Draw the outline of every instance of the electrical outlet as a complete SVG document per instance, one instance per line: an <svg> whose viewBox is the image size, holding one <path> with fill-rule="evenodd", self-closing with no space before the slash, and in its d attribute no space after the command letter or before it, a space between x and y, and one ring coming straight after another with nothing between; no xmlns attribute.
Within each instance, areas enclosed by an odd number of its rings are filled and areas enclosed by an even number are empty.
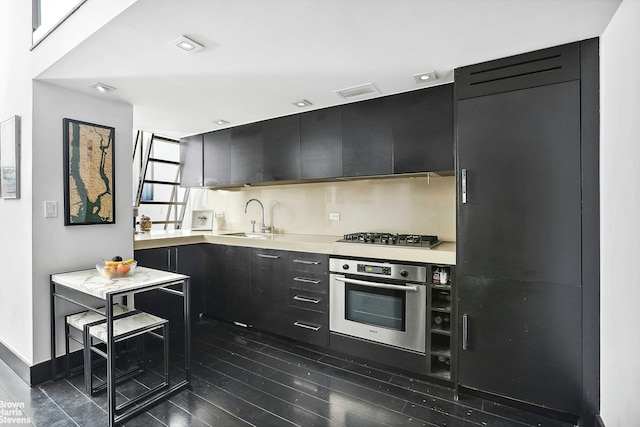
<svg viewBox="0 0 640 427"><path fill-rule="evenodd" d="M224 211L216 211L215 213L215 217L218 218L224 218L225 216Z"/></svg>
<svg viewBox="0 0 640 427"><path fill-rule="evenodd" d="M340 220L340 213L334 212L330 212L329 215L329 220L338 221Z"/></svg>

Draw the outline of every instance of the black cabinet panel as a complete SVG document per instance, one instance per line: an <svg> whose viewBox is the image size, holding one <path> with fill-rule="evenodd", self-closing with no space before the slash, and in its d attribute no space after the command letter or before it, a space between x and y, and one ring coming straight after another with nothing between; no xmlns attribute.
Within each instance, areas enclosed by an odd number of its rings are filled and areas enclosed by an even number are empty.
<svg viewBox="0 0 640 427"><path fill-rule="evenodd" d="M574 81L458 101L458 136L459 168L467 170L467 203L458 204L458 244L459 274L573 285L580 284L581 264L581 222L580 135L580 82Z"/></svg>
<svg viewBox="0 0 640 427"><path fill-rule="evenodd" d="M263 249L252 249L252 275L254 316L253 323L256 328L282 335L288 335L288 308L289 290L287 284L289 271L288 267L289 259L288 252Z"/></svg>
<svg viewBox="0 0 640 427"><path fill-rule="evenodd" d="M266 182L289 180L296 180L300 178L300 115L293 115L270 120L263 121L263 175L262 179Z"/></svg>
<svg viewBox="0 0 640 427"><path fill-rule="evenodd" d="M226 291L225 299L226 303L227 318L232 321L249 325L253 324L252 288L251 283L252 276L251 261L251 248L231 246L225 246L225 255L226 267L224 271L225 275L224 279Z"/></svg>
<svg viewBox="0 0 640 427"><path fill-rule="evenodd" d="M222 245L212 244L208 244L206 267L208 272L205 298L206 302L206 315L222 319L229 319L227 311L226 290L226 285L225 281L226 277L226 247Z"/></svg>
<svg viewBox="0 0 640 427"><path fill-rule="evenodd" d="M459 380L461 385L481 390L570 413L580 414L581 366L581 292L578 286L560 286L542 283L525 283L513 281L472 277L467 276L459 278L459 314L461 323L464 315L468 317L467 349L459 350Z"/></svg>
<svg viewBox="0 0 640 427"><path fill-rule="evenodd" d="M454 170L453 128L453 84L448 84L427 89L409 92L393 96L393 173L412 173L430 171Z"/></svg>
<svg viewBox="0 0 640 427"><path fill-rule="evenodd" d="M204 162L203 173L203 180L205 186L221 185L230 183L231 177L230 167L231 151L231 133L230 129L225 129L219 131L211 132L204 134L203 149Z"/></svg>
<svg viewBox="0 0 640 427"><path fill-rule="evenodd" d="M342 156L343 176L347 177L354 176L386 175L393 173L393 143L392 120L392 102L391 97L384 97L350 104L343 105L343 133Z"/></svg>
<svg viewBox="0 0 640 427"><path fill-rule="evenodd" d="M180 139L180 187L199 187L203 185L203 135L195 135Z"/></svg>
<svg viewBox="0 0 640 427"><path fill-rule="evenodd" d="M263 158L262 135L262 123L260 122L231 128L231 147L230 152L231 160L230 171L232 184L238 184L262 182L262 162Z"/></svg>
<svg viewBox="0 0 640 427"><path fill-rule="evenodd" d="M300 146L300 154L301 158L300 175L302 179L329 178L342 176L342 107L339 106L300 114Z"/></svg>

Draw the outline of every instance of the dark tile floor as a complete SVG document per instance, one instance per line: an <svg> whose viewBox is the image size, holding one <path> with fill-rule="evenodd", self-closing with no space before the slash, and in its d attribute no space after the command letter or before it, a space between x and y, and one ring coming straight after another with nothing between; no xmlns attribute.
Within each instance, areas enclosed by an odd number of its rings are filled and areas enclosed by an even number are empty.
<svg viewBox="0 0 640 427"><path fill-rule="evenodd" d="M450 389L294 345L287 341L215 321L207 320L193 327L193 380L191 388L175 395L126 422L127 426L360 426L366 427L387 426L545 426L568 427L569 424L470 396L461 396L459 401L453 401L453 393ZM0 362L0 400L4 407L13 403L19 414L14 416L37 426L98 426L106 424L106 398L104 393L90 399L83 391L83 380L79 376L47 383L31 388L25 385L4 363ZM124 399L158 378L152 367L160 362L152 357L150 370L136 379L118 387L119 399ZM180 376L181 354L171 355L175 375Z"/></svg>

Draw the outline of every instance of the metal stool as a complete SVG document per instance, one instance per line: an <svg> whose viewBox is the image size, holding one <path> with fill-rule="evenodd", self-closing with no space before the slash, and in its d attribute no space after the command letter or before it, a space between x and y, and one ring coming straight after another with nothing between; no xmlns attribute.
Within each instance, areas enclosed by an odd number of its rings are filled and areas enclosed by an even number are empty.
<svg viewBox="0 0 640 427"><path fill-rule="evenodd" d="M164 351L164 378L163 382L132 399L116 407L117 411L133 405L161 389L169 386L169 321L165 319L143 312L135 310L124 314L113 321L113 335L114 343L119 343L135 337L143 337L147 334L163 341ZM108 354L94 345L94 339L105 344L108 338L106 321L102 320L94 323L89 323L84 326L84 337L85 349L84 353L85 377L85 389L92 395L106 388L106 381L102 381L99 385L93 387L93 371L91 354L94 353L106 359ZM142 371L143 359L139 359L139 369L135 369L118 376L116 382L119 383L133 376ZM163 329L161 334L156 333L157 329ZM144 355L144 343L141 349Z"/></svg>
<svg viewBox="0 0 640 427"><path fill-rule="evenodd" d="M83 335L85 325L107 320L106 319L105 314L105 307L101 307L97 309L103 314L100 314L89 310L65 316L65 346L66 366L67 378L71 375L72 371L76 371L82 369L83 365L77 366L71 369L70 364L70 339L82 345L84 350L85 343L82 335L82 338L76 338L71 332L71 328L78 330ZM113 315L116 317L133 310L120 304L115 304L113 307Z"/></svg>

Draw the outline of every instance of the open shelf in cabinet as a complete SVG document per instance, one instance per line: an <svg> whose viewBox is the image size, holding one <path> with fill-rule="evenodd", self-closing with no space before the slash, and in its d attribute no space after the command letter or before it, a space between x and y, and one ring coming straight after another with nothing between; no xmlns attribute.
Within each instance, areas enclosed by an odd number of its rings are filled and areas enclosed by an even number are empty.
<svg viewBox="0 0 640 427"><path fill-rule="evenodd" d="M428 371L429 375L449 381L456 379L452 374L452 362L455 358L455 350L453 346L455 339L454 331L455 305L454 282L455 266L447 265L431 265L429 285L428 310L428 320L429 324L428 333L428 356L429 366Z"/></svg>

